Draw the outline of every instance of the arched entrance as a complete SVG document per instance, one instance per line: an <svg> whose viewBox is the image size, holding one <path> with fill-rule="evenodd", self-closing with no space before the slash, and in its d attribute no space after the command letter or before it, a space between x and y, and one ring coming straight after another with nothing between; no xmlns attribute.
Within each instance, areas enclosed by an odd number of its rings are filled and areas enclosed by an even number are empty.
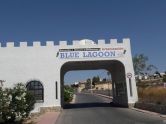
<svg viewBox="0 0 166 124"><path fill-rule="evenodd" d="M123 63L119 62L121 61L115 60L102 60L98 61L74 61L66 62L66 63L62 65L61 70L61 79L60 77L61 83L61 106L63 106L64 102L63 95L64 95L63 91L64 81L64 76L66 72L76 70L92 70L103 69L108 70L111 74L112 78L113 90L113 101L114 103L126 106L128 105L127 89L126 84L125 68L123 64Z"/></svg>

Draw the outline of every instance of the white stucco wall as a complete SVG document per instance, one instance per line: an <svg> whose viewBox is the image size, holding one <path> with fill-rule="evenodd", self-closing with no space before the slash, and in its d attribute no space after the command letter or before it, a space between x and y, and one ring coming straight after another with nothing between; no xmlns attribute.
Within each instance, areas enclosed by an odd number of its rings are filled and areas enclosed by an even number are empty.
<svg viewBox="0 0 166 124"><path fill-rule="evenodd" d="M42 103L36 103L35 108L33 112L38 112L40 109L40 107L44 107L61 106L60 89L60 70L62 65L67 62L72 61L82 61L105 60L118 60L124 64L125 68L126 74L130 72L133 75L131 79L132 80L133 96L131 97L128 91L128 102L131 103L135 103L136 100L137 102L137 95L133 68L132 61L130 45L130 39L123 39L123 43L117 43L117 39L111 39L109 44L105 44L105 40L98 40L98 43L92 42L89 40L75 41L74 40L72 45L67 45L67 41L61 41L59 45L54 45L54 41L47 41L46 46L42 46L41 47L40 42L33 42L33 46L27 46L27 42L21 42L19 47L15 47L13 42L8 42L6 46L7 47L0 47L0 80L5 80L4 86L7 87L13 87L15 83L21 82L26 83L31 80L37 80L41 81L44 87L44 102ZM102 57L94 58L96 57L84 58L63 58L57 57L57 52L59 52L59 49L77 49L79 48L124 48L125 51L126 49L126 53L120 57L121 56L111 57ZM55 93L55 84L56 80L58 83L58 99L56 99ZM127 85L127 89L129 89L128 80L126 77Z"/></svg>

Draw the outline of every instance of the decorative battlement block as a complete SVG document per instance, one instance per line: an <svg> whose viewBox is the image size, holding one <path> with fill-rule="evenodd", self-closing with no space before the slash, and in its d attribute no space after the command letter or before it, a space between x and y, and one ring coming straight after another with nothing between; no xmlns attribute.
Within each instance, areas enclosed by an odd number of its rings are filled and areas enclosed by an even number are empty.
<svg viewBox="0 0 166 124"><path fill-rule="evenodd" d="M62 46L67 46L67 41L59 41L59 45Z"/></svg>
<svg viewBox="0 0 166 124"><path fill-rule="evenodd" d="M27 47L28 46L26 41L24 42L20 42L20 47Z"/></svg>
<svg viewBox="0 0 166 124"><path fill-rule="evenodd" d="M54 46L54 41L46 41L46 46Z"/></svg>
<svg viewBox="0 0 166 124"><path fill-rule="evenodd" d="M74 40L73 42L72 40L73 45L83 45L79 43L82 43L78 40Z"/></svg>
<svg viewBox="0 0 166 124"><path fill-rule="evenodd" d="M41 42L39 41L34 41L33 43L33 47L40 47L41 46Z"/></svg>
<svg viewBox="0 0 166 124"><path fill-rule="evenodd" d="M104 39L100 39L99 41L98 39L98 45L104 45L105 44L105 40Z"/></svg>
<svg viewBox="0 0 166 124"><path fill-rule="evenodd" d="M116 45L117 43L117 39L110 39L110 43L113 45Z"/></svg>
<svg viewBox="0 0 166 124"><path fill-rule="evenodd" d="M124 38L123 41L124 44L130 44L130 39L128 38Z"/></svg>
<svg viewBox="0 0 166 124"><path fill-rule="evenodd" d="M14 47L14 42L8 42L6 45L6 47Z"/></svg>

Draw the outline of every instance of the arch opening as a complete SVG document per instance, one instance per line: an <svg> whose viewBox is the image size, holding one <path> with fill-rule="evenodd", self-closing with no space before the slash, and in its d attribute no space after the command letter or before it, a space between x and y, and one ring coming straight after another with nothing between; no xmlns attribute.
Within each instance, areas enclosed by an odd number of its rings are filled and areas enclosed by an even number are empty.
<svg viewBox="0 0 166 124"><path fill-rule="evenodd" d="M112 81L112 91L113 91L112 95L113 99L113 103L125 106L128 106L127 91L126 82L125 69L124 64L117 60L103 60L101 61L71 61L63 64L63 66L61 68L61 75L60 79L61 83L61 105L63 108L64 104L64 90L63 92L64 84L64 77L66 73L70 71L85 70L93 70L104 69L111 73Z"/></svg>

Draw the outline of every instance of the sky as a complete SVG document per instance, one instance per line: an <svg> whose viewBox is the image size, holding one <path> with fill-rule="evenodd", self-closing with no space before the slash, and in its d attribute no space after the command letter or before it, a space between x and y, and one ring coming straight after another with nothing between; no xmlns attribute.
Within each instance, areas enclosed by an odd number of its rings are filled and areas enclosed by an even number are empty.
<svg viewBox="0 0 166 124"><path fill-rule="evenodd" d="M47 40L55 41L55 45L61 40L67 40L70 45L72 40L90 39L96 41L99 39L106 39L107 43L110 39L115 38L119 41L122 41L123 38L131 38L132 55L143 53L149 58L149 63L157 66L159 71L166 71L166 0L0 0L0 41L4 47L6 42L13 41L17 44L21 41L28 41L28 44L31 45L33 41L40 41L44 45ZM74 80L81 80L85 79L89 76L100 73L105 73L104 69L99 71L91 72L83 71L85 72L71 72L67 74L65 78L70 82Z"/></svg>

